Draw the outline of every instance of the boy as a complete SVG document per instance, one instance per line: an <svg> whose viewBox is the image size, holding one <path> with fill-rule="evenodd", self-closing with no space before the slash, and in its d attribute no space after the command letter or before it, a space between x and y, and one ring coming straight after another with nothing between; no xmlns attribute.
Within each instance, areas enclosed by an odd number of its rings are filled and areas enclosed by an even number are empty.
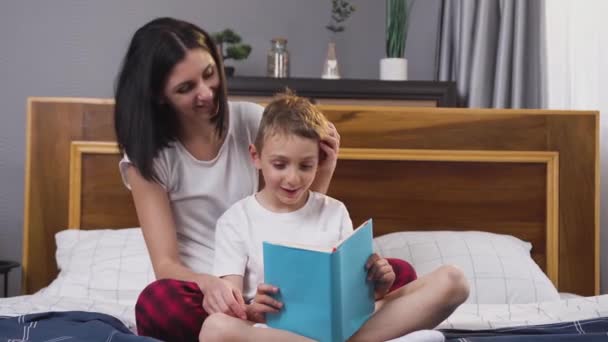
<svg viewBox="0 0 608 342"><path fill-rule="evenodd" d="M280 312L282 304L270 296L280 290L270 284L263 284L262 241L278 241L331 246L354 230L346 207L337 200L309 190L315 176L320 156L319 142L327 130L329 123L320 111L307 100L288 93L279 96L266 107L254 145L250 146L250 152L255 166L263 174L265 185L261 191L234 204L218 221L216 228L216 244L214 273L232 285L238 298L243 292L248 322L222 314L215 314L206 319L200 334L201 341L220 340L309 340L304 337L276 329L249 329L255 323L265 323L265 313ZM376 312L350 340L385 340L397 337L414 330L432 327L439 323L461 303L466 299L466 285L460 272L452 268L445 268L438 274L431 273L435 279L415 282L386 296L396 277L392 267L385 259L373 253L365 266L368 270L368 278L375 282ZM422 295L434 295L448 302L435 308L437 300L433 298L420 298ZM429 286L432 282L444 284L440 286ZM432 314L421 313L421 307ZM422 291L422 284L429 288ZM460 282L453 286L452 281Z"/></svg>

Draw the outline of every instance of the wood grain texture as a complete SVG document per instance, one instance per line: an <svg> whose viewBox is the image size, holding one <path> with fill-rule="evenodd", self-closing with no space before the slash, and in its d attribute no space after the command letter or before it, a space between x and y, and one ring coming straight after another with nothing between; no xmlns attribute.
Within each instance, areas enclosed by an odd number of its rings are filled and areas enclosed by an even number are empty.
<svg viewBox="0 0 608 342"><path fill-rule="evenodd" d="M29 98L28 103L28 123L26 161L26 182L24 198L24 239L22 288L24 293L32 293L45 286L57 276L57 266L55 260L55 234L68 227L69 199L70 145L72 141L83 140L87 138L115 140L112 126L113 122L112 115L113 105L111 101L96 99L85 99Z"/></svg>
<svg viewBox="0 0 608 342"><path fill-rule="evenodd" d="M341 143L343 147L471 150L553 151L559 152L559 202L558 206L559 230L559 291L590 295L599 294L599 247L598 242L599 222L598 217L599 169L597 140L599 135L598 112L588 111L508 110L485 109L405 108L378 107L374 108L360 108L329 106L323 111L336 125L343 139Z"/></svg>
<svg viewBox="0 0 608 342"><path fill-rule="evenodd" d="M560 151L560 176L559 180L560 196L560 206L568 209L559 212L560 230L560 258L561 266L564 271L563 278L559 281L574 293L589 293L586 284L594 283L595 294L599 294L599 246L590 245L591 240L597 244L599 231L599 201L597 197L599 193L599 182L596 176L599 172L599 163L597 159L599 151L596 141L599 134L597 116L580 117L573 115L563 115L555 118L548 122L547 149ZM581 267L586 268L586 272L578 272Z"/></svg>
<svg viewBox="0 0 608 342"><path fill-rule="evenodd" d="M139 225L130 191L123 185L119 171L117 166L120 159L120 155L106 155L86 154L83 163L82 205L81 214L81 229L93 229L102 227L111 228L138 227Z"/></svg>
<svg viewBox="0 0 608 342"><path fill-rule="evenodd" d="M559 229L559 290L584 295L596 294L599 290L598 211L598 112L385 107L342 105L320 105L323 111L337 127L341 135L343 148L366 148L451 151L455 155L464 151L556 152L559 156L558 185L558 204L554 208ZM521 237L533 243L533 258L541 265L547 266L547 236L545 228L551 219L547 204L549 176L545 165L528 161L503 163L484 160L475 162L418 160L410 161L340 160L329 193L345 200L356 224L373 212L381 234L394 230L453 228L502 232ZM24 230L24 292L31 293L48 284L56 275L54 234L68 226L69 167L71 141L114 141L111 101L95 99L48 99L29 99ZM81 225L86 228L129 227L134 225L131 199L118 176L117 156L84 153L82 163Z"/></svg>
<svg viewBox="0 0 608 342"><path fill-rule="evenodd" d="M71 145L70 175L69 222L68 227L75 229L84 229L134 227L138 227L138 222L133 201L130 193L123 183L117 166L121 158L117 144L113 142L79 141L73 141Z"/></svg>
<svg viewBox="0 0 608 342"><path fill-rule="evenodd" d="M557 216L559 192L556 179L559 155L555 152L521 151L500 151L373 149L341 148L340 160L329 194L345 203L356 226L373 217L375 235L381 235L406 230L478 230L511 235L533 243L532 255L554 284L558 286L558 223Z"/></svg>

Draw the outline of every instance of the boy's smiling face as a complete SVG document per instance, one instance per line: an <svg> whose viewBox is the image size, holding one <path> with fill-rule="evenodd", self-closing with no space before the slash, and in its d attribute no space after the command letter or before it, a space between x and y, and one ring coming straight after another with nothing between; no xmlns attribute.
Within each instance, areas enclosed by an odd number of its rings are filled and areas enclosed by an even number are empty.
<svg viewBox="0 0 608 342"><path fill-rule="evenodd" d="M265 137L261 153L257 152L255 146L251 145L250 150L256 168L262 172L266 186L258 194L257 198L266 208L276 212L287 212L294 211L304 206L308 197L308 191L315 178L319 159L319 142L315 140L301 137L291 134L270 134Z"/></svg>

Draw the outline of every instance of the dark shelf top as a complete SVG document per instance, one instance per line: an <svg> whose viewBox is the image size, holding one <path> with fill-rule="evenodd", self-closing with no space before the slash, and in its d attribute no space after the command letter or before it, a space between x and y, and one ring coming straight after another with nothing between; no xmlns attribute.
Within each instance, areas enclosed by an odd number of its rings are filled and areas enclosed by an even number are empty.
<svg viewBox="0 0 608 342"><path fill-rule="evenodd" d="M427 100L436 101L438 107L457 107L458 105L455 82L415 81L387 81L368 79L339 79L335 80L315 78L279 78L257 77L232 77L227 80L228 93L232 95L247 96L271 96L287 87L295 91L299 95L314 98L361 99Z"/></svg>

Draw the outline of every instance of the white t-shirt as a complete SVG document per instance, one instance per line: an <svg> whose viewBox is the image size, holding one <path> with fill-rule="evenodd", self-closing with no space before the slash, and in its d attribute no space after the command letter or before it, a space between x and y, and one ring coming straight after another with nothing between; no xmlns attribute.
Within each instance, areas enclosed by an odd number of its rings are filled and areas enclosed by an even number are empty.
<svg viewBox="0 0 608 342"><path fill-rule="evenodd" d="M250 301L255 295L257 287L263 280L264 269L263 264L263 241L290 243L330 247L353 231L352 221L346 208L343 203L326 195L311 191L305 205L296 211L287 213L275 213L263 207L253 194L233 205L218 221L216 231L216 250L214 266L214 272L216 276L236 275L243 276L244 285L243 292L246 301Z"/></svg>
<svg viewBox="0 0 608 342"><path fill-rule="evenodd" d="M184 264L196 272L211 273L213 264L216 220L231 206L238 201L256 192L258 188L258 173L251 161L248 147L255 139L264 108L254 103L242 102L229 102L228 129L227 135L214 160L202 161L193 157L179 141L174 142L169 148L164 148L154 160L154 170L159 178L159 182L168 193L176 226L179 253ZM126 156L119 163L121 175L126 186L130 189L126 174L127 166L131 163Z"/></svg>

